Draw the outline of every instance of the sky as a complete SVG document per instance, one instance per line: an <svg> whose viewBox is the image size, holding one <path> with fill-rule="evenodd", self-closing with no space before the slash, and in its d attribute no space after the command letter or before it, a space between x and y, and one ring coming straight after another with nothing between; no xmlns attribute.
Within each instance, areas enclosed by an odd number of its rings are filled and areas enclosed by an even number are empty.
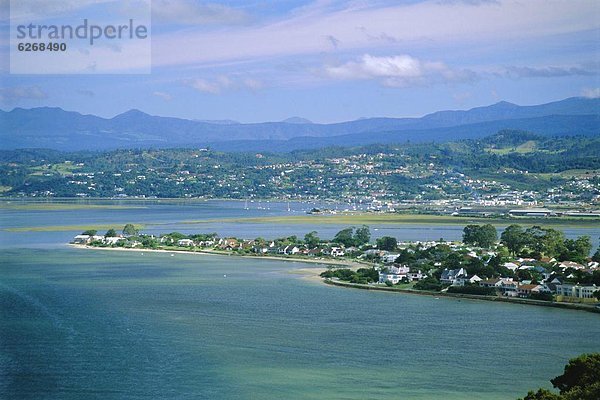
<svg viewBox="0 0 600 400"><path fill-rule="evenodd" d="M77 71L80 61L74 51L56 56L61 66L73 69L59 74L11 74L9 59L15 44L9 40L16 22L35 21L51 24L56 21L107 20L110 12L126 20L142 9L137 3L150 0L19 0L19 16L15 6L9 11L10 0L0 0L0 109L50 106L109 118L133 108L150 114L202 120L234 120L242 122L279 121L296 115L322 124L368 117L411 117L448 109L466 109L506 101L522 105L540 104L575 96L600 97L600 2L593 0L462 0L351 1L319 0L242 1L152 0L150 30L148 69L139 74L146 58L125 46L94 46L104 71ZM30 65L45 65L40 60Z"/></svg>

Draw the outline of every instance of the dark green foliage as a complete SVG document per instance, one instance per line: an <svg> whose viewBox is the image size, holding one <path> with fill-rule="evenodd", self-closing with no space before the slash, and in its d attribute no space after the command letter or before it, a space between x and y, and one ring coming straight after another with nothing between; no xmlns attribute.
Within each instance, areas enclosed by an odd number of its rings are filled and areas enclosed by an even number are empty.
<svg viewBox="0 0 600 400"><path fill-rule="evenodd" d="M536 300L549 301L553 301L553 295L550 293L531 293L529 297L531 299Z"/></svg>
<svg viewBox="0 0 600 400"><path fill-rule="evenodd" d="M304 236L304 241L306 245L310 248L314 248L320 243L320 239L317 235L317 231L311 231Z"/></svg>
<svg viewBox="0 0 600 400"><path fill-rule="evenodd" d="M587 262L587 258L592 248L591 238L588 236L581 236L574 240L570 239L564 239L564 246L565 247L561 246L562 251L559 255L559 260L563 261L566 260L578 262L584 264Z"/></svg>
<svg viewBox="0 0 600 400"><path fill-rule="evenodd" d="M596 262L600 262L600 248L598 248L592 257L592 260Z"/></svg>
<svg viewBox="0 0 600 400"><path fill-rule="evenodd" d="M345 268L340 269L329 269L320 274L321 277L328 278L337 278L342 281L347 281L351 283L366 284L372 282L378 281L378 271L373 268L360 268L355 272L349 269Z"/></svg>
<svg viewBox="0 0 600 400"><path fill-rule="evenodd" d="M353 227L346 228L338 232L333 239L333 242L337 243L342 244L347 247L354 246L361 246L368 243L371 237L369 226L364 225L356 229Z"/></svg>
<svg viewBox="0 0 600 400"><path fill-rule="evenodd" d="M435 291L440 291L442 288L442 286L438 279L434 277L428 277L419 281L414 285L414 289L418 290Z"/></svg>
<svg viewBox="0 0 600 400"><path fill-rule="evenodd" d="M466 285L464 286L452 286L448 287L448 293L460 293L464 294L483 295L495 295L497 291L493 288L482 287L475 285Z"/></svg>
<svg viewBox="0 0 600 400"><path fill-rule="evenodd" d="M502 232L501 237L501 243L507 247L511 254L515 255L519 254L523 248L527 243L527 240L523 228L519 225L514 224L509 226Z"/></svg>
<svg viewBox="0 0 600 400"><path fill-rule="evenodd" d="M565 399L561 396L557 394L550 392L549 390L540 388L537 392L531 391L527 392L529 393L521 400L563 400Z"/></svg>
<svg viewBox="0 0 600 400"><path fill-rule="evenodd" d="M560 393L563 395L572 390L578 388L588 387L595 384L600 384L600 353L594 353L590 354L585 354L570 360L568 364L565 367L563 374L551 380L551 382L555 388L559 389Z"/></svg>
<svg viewBox="0 0 600 400"><path fill-rule="evenodd" d="M126 224L123 229L123 231L122 231L124 235L129 235L129 236L138 234L138 231L133 224Z"/></svg>
<svg viewBox="0 0 600 400"><path fill-rule="evenodd" d="M337 243L342 244L348 247L352 246L354 244L353 231L354 227L349 227L351 228L347 228L343 229L336 234L333 239L333 242Z"/></svg>
<svg viewBox="0 0 600 400"><path fill-rule="evenodd" d="M353 240L355 246L361 246L368 243L370 240L371 236L369 227L365 225L364 225L359 228L357 228L354 234Z"/></svg>
<svg viewBox="0 0 600 400"><path fill-rule="evenodd" d="M467 225L463 230L463 242L466 244L470 244L481 247L486 248L490 248L496 243L497 239L497 232L495 227L489 223L485 225Z"/></svg>
<svg viewBox="0 0 600 400"><path fill-rule="evenodd" d="M598 400L600 391L600 353L590 353L571 359L565 367L563 374L550 380L555 388L559 389L560 395L551 392L545 389L540 389L536 392L531 391L525 396L523 400Z"/></svg>
<svg viewBox="0 0 600 400"><path fill-rule="evenodd" d="M89 229L91 230L85 230L82 234L82 235L86 235L93 236L97 234L97 230Z"/></svg>
<svg viewBox="0 0 600 400"><path fill-rule="evenodd" d="M107 237L116 237L117 235L116 231L112 228L108 230L105 235Z"/></svg>
<svg viewBox="0 0 600 400"><path fill-rule="evenodd" d="M397 246L397 239L393 237L388 236L384 236L376 240L377 248L383 250L389 251L393 251L396 250Z"/></svg>

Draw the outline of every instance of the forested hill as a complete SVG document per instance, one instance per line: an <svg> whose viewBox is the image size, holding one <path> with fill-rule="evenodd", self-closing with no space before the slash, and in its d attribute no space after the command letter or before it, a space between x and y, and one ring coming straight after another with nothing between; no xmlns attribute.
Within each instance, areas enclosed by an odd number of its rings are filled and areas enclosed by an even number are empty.
<svg viewBox="0 0 600 400"><path fill-rule="evenodd" d="M283 121L245 124L232 121L201 121L149 115L138 110L131 110L111 118L105 118L46 107L30 109L17 108L10 111L0 111L0 149L47 148L64 151L103 150L122 148L161 148L209 146L214 149L226 151L268 151L287 152L292 150L321 148L333 146L361 146L375 143L436 142L480 138L504 129L518 129L532 131L546 136L567 135L600 135L600 99L570 98L564 100L533 106L521 106L505 102L463 111L441 111L418 118L369 118L330 124L317 124L305 119L295 117Z"/></svg>
<svg viewBox="0 0 600 400"><path fill-rule="evenodd" d="M536 191L541 196L551 192L558 200L563 192L570 199L589 201L600 193L600 137L561 137L549 138L521 131L503 131L480 140L466 140L443 143L381 144L351 148L333 147L316 150L300 150L287 153L221 152L204 148L137 150L117 150L106 152L78 152L66 153L53 150L26 150L0 151L0 191L4 196L141 197L300 198L356 199L361 198L427 199L448 198L456 199L491 196L512 190Z"/></svg>

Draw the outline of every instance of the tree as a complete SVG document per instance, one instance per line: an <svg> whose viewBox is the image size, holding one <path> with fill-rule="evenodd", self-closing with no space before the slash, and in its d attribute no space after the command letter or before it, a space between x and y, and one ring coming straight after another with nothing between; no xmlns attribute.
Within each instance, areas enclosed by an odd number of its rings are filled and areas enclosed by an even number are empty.
<svg viewBox="0 0 600 400"><path fill-rule="evenodd" d="M587 259L592 248L591 238L588 236L581 236L574 240L570 239L566 239L564 242L564 246L560 255L559 258L562 261L570 260L571 261L575 261L583 263L586 263Z"/></svg>
<svg viewBox="0 0 600 400"><path fill-rule="evenodd" d="M600 247L599 247L592 257L592 260L596 262L600 262Z"/></svg>
<svg viewBox="0 0 600 400"><path fill-rule="evenodd" d="M85 231L81 234L84 235L93 236L97 234L97 230L91 229Z"/></svg>
<svg viewBox="0 0 600 400"><path fill-rule="evenodd" d="M507 247L511 254L516 255L520 254L523 248L526 244L526 240L525 233L523 229L520 225L514 224L509 226L502 232L501 237L501 242Z"/></svg>
<svg viewBox="0 0 600 400"><path fill-rule="evenodd" d="M352 246L354 244L354 240L352 235L354 227L350 227L344 229L340 231L334 236L333 241L333 242L337 243L342 244L348 247Z"/></svg>
<svg viewBox="0 0 600 400"><path fill-rule="evenodd" d="M122 233L125 235L132 236L137 235L139 232L139 230L135 228L136 227L132 224L126 224L123 229Z"/></svg>
<svg viewBox="0 0 600 400"><path fill-rule="evenodd" d="M377 239L376 241L377 247L381 250L392 251L396 250L397 246L397 239L393 237L388 236L384 236L382 237Z"/></svg>
<svg viewBox="0 0 600 400"><path fill-rule="evenodd" d="M310 248L315 248L320 243L320 239L317 235L317 231L311 231L304 236L304 241L306 245Z"/></svg>
<svg viewBox="0 0 600 400"><path fill-rule="evenodd" d="M463 242L466 244L470 244L485 248L490 248L496 243L497 239L497 232L494 226L490 224L484 225L467 225L463 230Z"/></svg>
<svg viewBox="0 0 600 400"><path fill-rule="evenodd" d="M550 392L549 390L540 388L537 392L529 391L527 395L522 399L524 400L563 400L563 397L557 394Z"/></svg>
<svg viewBox="0 0 600 400"><path fill-rule="evenodd" d="M354 234L354 245L359 246L366 244L370 241L371 235L369 227L367 225L363 225L363 226L357 229L356 230Z"/></svg>
<svg viewBox="0 0 600 400"><path fill-rule="evenodd" d="M565 366L563 374L550 380L555 388L559 389L560 395L551 392L545 389L540 389L536 392L531 391L525 396L523 400L598 400L598 393L600 393L600 353L593 353L589 354L584 354L570 360L568 364Z"/></svg>
<svg viewBox="0 0 600 400"><path fill-rule="evenodd" d="M594 292L593 295L599 302L600 300L600 290L598 290Z"/></svg>
<svg viewBox="0 0 600 400"><path fill-rule="evenodd" d="M111 228L106 232L105 237L116 237L117 235L116 231L112 228Z"/></svg>
<svg viewBox="0 0 600 400"><path fill-rule="evenodd" d="M600 353L594 353L590 354L583 354L578 357L571 359L565 367L565 372L555 378L550 380L553 386L559 390L561 395L565 395L574 390L581 389L587 389L594 385L600 389ZM580 400L591 399L593 397L581 397ZM592 399L597 399L598 392Z"/></svg>

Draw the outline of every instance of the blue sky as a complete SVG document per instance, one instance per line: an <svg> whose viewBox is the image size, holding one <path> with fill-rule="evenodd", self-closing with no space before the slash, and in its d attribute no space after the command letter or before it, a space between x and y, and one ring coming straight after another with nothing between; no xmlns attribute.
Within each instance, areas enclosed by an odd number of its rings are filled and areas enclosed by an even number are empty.
<svg viewBox="0 0 600 400"><path fill-rule="evenodd" d="M152 0L152 73L140 75L111 74L29 75L8 74L8 0L0 0L3 38L0 42L0 108L55 106L70 110L110 117L133 108L152 114L197 119L231 119L243 122L275 121L299 115L317 122L331 122L381 116L396 117L417 116L443 109L466 109L505 100L523 105L543 103L574 96L598 97L600 93L600 3L593 0L553 0L309 1L242 1ZM87 17L115 0L20 0L28 3L45 18Z"/></svg>

